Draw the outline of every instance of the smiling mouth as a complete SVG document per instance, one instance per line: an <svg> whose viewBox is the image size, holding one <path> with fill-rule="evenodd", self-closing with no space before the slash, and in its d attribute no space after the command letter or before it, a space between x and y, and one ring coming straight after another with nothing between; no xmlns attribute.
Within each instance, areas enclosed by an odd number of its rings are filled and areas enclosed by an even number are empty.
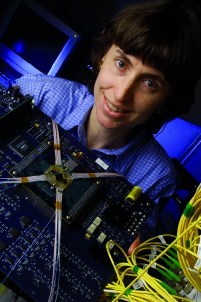
<svg viewBox="0 0 201 302"><path fill-rule="evenodd" d="M114 112L118 112L125 113L130 112L128 110L124 110L115 106L108 101L107 100L107 104L110 110Z"/></svg>

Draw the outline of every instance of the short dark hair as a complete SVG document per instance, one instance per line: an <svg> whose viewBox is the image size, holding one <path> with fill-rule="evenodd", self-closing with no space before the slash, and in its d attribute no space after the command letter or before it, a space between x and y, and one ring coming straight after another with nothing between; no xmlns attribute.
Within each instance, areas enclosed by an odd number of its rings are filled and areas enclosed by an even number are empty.
<svg viewBox="0 0 201 302"><path fill-rule="evenodd" d="M201 58L201 31L200 26L201 8L195 1L183 0L158 0L160 1L143 2L131 4L126 7L115 15L102 32L94 41L94 45L92 49L92 63L94 70L94 74L93 85L97 76L99 63L110 47L114 44L118 46L127 54L139 57L144 63L161 71L164 75L167 81L172 84L173 89L163 108L164 114L160 115L161 122L169 117L177 116L188 112L194 100L194 88L200 74Z"/></svg>

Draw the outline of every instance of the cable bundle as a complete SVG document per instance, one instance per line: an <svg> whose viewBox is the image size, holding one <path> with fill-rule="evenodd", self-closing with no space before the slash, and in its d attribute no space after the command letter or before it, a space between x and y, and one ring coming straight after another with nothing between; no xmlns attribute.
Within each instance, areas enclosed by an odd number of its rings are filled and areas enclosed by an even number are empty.
<svg viewBox="0 0 201 302"><path fill-rule="evenodd" d="M154 302L165 301L169 302L180 301L193 301L183 295L181 288L181 284L190 282L191 287L196 289L201 292L201 238L200 234L201 226L201 217L200 213L201 207L201 184L197 189L195 194L191 200L187 205L185 210L179 222L177 236L166 234L152 238L142 243L136 248L131 256L128 256L119 245L112 241L109 241L106 246L109 257L116 273L116 280L105 287L104 292L108 300L113 302L117 301ZM117 264L116 265L112 255L114 247L119 249L125 261Z"/></svg>
<svg viewBox="0 0 201 302"><path fill-rule="evenodd" d="M189 301L191 300L178 296L173 286L169 285L169 282L174 283L181 281L179 276L179 272L181 269L180 265L177 259L177 254L174 246L176 239L174 236L168 235L158 236L146 241L136 248L134 253L130 257L114 242L109 241L106 247L110 258L116 272L117 280L107 285L104 291L105 295L110 298L113 302L121 300L123 301L148 302L158 302L162 301L173 302L181 300L184 301ZM125 258L125 262L115 264L111 254L111 244L120 249ZM175 239L171 245L165 242L165 240Z"/></svg>
<svg viewBox="0 0 201 302"><path fill-rule="evenodd" d="M178 240L177 245L178 243L178 258L185 275L194 288L201 292L201 183L196 191L195 195L193 197L187 205L179 222L177 233ZM180 235L185 232L183 236Z"/></svg>

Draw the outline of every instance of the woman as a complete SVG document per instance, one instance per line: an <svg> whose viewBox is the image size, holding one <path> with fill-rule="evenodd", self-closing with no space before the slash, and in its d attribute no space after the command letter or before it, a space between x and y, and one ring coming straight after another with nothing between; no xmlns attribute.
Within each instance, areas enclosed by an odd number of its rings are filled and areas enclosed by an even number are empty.
<svg viewBox="0 0 201 302"><path fill-rule="evenodd" d="M44 75L26 75L16 81L21 88L23 94L29 93L34 96L36 106L71 133L83 144L95 152L108 164L119 173L124 175L130 182L141 187L143 191L157 204L162 198L166 198L172 195L176 189L176 174L171 160L162 148L154 139L152 135L167 120L188 110L193 101L194 87L200 72L200 30L198 8L194 1L179 1L163 0L159 1L132 4L121 11L116 15L95 41L92 54L93 72L93 79L88 88L84 85L63 79ZM154 228L156 221L157 206L155 211L148 221L148 226Z"/></svg>

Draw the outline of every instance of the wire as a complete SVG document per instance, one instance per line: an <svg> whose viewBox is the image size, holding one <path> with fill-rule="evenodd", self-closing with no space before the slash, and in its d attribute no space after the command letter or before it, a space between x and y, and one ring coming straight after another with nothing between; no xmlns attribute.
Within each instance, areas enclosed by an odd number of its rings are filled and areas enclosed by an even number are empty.
<svg viewBox="0 0 201 302"><path fill-rule="evenodd" d="M191 301L187 298L179 296L172 283L180 281L177 271L182 270L186 278L194 288L201 292L201 191L201 185L199 185L194 196L187 205L182 215L178 225L177 236L166 234L154 237L140 244L129 257L125 252L118 244L111 240L107 242L106 249L116 275L116 280L108 284L104 290L105 295L114 302L116 301L145 302L158 302L162 301L173 302L181 300L184 301ZM69 185L73 179L84 178L119 177L123 176L116 173L71 173L64 171L62 167L60 138L57 124L52 119L54 141L55 163L53 167L54 172L50 166L50 171L45 171L43 175L22 177L6 178L0 178L0 184L14 184L41 181L48 181L56 186L55 219L55 228L52 275L51 286L48 302L56 302L59 290L60 270L61 229L62 221L62 203L63 191L66 187L62 185L62 180L54 183L56 175L60 173ZM115 263L112 255L112 251L114 246L121 252L124 261L120 263Z"/></svg>
<svg viewBox="0 0 201 302"><path fill-rule="evenodd" d="M30 176L22 177L6 178L0 178L0 184L6 184L4 183L11 184L24 183L40 181L47 181L47 179L45 175L40 175L36 176Z"/></svg>
<svg viewBox="0 0 201 302"><path fill-rule="evenodd" d="M185 275L194 288L201 292L201 231L200 233L201 227L201 183L197 189L194 196L187 205L181 218L178 225L177 236L179 237L178 242L178 258ZM188 230L183 237L179 235L186 229ZM181 246L183 248L181 251Z"/></svg>
<svg viewBox="0 0 201 302"><path fill-rule="evenodd" d="M58 294L59 288L60 265L60 257L61 235L62 213L62 200L63 192L60 188L56 187L56 192L55 213L55 233L54 244L53 263L52 280L49 298L48 297L48 302L54 301L55 302L57 301ZM61 157L60 140L58 128L57 124L52 120L53 128L54 143L55 161L55 165L57 166L61 166ZM56 287L56 292L55 290Z"/></svg>
<svg viewBox="0 0 201 302"><path fill-rule="evenodd" d="M73 179L88 178L94 178L117 177L121 177L123 176L117 173L103 172L94 173L90 172L86 173L69 173L62 168L61 151L59 132L58 125L52 120L53 135L54 145L54 152L55 156L54 165L49 168L43 175L33 176L14 177L6 178L7 177L0 178L0 184L24 184L32 182L45 181L49 182L56 187L55 215L55 230L54 239L53 260L52 275L50 292L48 302L56 302L58 295L59 288L60 268L60 259L61 237L62 213L62 201L63 191L67 185L71 184ZM62 174L62 179L57 180L57 174Z"/></svg>
<svg viewBox="0 0 201 302"><path fill-rule="evenodd" d="M104 290L105 295L113 302L122 300L125 301L142 302L140 301L154 302L165 301L169 302L178 301L190 301L187 295L184 298L184 293L179 294L173 286L177 284L181 281L189 282L195 289L201 292L201 185L199 185L194 195L186 207L180 219L176 236L169 234L160 235L150 239L140 244L133 252L131 256L127 256L121 247L114 242L109 241L106 245L106 249L116 274L116 280L106 286ZM112 255L112 250L114 246L119 249L125 261L115 264ZM177 272L182 272L187 279L181 279Z"/></svg>

